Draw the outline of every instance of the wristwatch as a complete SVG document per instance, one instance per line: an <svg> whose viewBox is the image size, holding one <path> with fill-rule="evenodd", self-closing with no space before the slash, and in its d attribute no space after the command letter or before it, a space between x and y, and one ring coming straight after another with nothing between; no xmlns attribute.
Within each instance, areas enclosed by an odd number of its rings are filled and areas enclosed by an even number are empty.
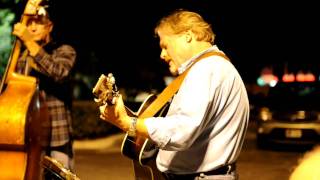
<svg viewBox="0 0 320 180"><path fill-rule="evenodd" d="M131 117L131 120L128 132L127 132L129 136L133 136L132 137L136 136L136 131L137 117Z"/></svg>

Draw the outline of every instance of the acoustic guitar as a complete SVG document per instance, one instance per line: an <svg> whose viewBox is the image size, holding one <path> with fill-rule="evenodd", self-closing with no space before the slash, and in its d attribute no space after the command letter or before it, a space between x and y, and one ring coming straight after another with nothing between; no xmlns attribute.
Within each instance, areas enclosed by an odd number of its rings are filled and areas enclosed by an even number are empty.
<svg viewBox="0 0 320 180"><path fill-rule="evenodd" d="M155 158L158 152L158 148L147 138L139 136L132 137L127 133L124 138L122 143L121 150L121 154L133 160L135 172L136 179L147 179L145 180L161 179L161 173L157 170L155 162ZM120 95L117 87L115 83L115 79L111 72L107 75L102 74L99 78L94 88L93 89L93 93L96 98L94 100L100 105L115 105L115 99ZM150 94L144 101L137 112L135 112L126 107L126 110L129 116L139 117L158 96L154 94ZM155 116L164 116L167 112L170 103L166 103L156 114Z"/></svg>
<svg viewBox="0 0 320 180"><path fill-rule="evenodd" d="M75 174L68 169L64 167L64 165L60 162L48 156L44 156L44 157L41 162L41 164L44 169L43 176L44 174L45 179L56 180L80 180L80 178Z"/></svg>

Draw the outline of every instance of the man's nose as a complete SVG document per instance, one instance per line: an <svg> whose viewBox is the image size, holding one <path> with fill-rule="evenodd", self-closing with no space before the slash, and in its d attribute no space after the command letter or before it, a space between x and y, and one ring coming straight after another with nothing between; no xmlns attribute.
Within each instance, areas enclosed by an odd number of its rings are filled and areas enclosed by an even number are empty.
<svg viewBox="0 0 320 180"><path fill-rule="evenodd" d="M30 30L35 31L36 29L36 23L35 22L31 22L31 24L29 26Z"/></svg>
<svg viewBox="0 0 320 180"><path fill-rule="evenodd" d="M160 53L160 58L164 60L166 62L168 62L170 58L169 59L167 53L162 50L161 55Z"/></svg>

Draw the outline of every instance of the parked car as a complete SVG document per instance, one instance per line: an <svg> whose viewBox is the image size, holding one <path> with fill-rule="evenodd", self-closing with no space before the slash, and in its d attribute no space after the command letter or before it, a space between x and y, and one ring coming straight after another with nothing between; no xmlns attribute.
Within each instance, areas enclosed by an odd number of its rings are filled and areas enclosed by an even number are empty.
<svg viewBox="0 0 320 180"><path fill-rule="evenodd" d="M269 92L266 98L261 102L262 104L259 109L257 118L257 143L259 147L265 147L271 144L309 145L314 145L320 142L320 84L317 82L293 82L291 83L279 83L274 87L270 88Z"/></svg>

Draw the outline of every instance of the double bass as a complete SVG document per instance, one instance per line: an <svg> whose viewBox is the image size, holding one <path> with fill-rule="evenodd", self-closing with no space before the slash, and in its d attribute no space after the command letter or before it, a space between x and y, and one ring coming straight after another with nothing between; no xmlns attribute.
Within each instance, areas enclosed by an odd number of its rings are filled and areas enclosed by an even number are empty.
<svg viewBox="0 0 320 180"><path fill-rule="evenodd" d="M50 122L46 107L43 98L41 98L38 88L38 83L36 78L28 75L19 74L15 72L16 65L21 51L22 42L18 39L16 39L13 46L10 57L7 64L6 70L2 79L0 89L0 170L0 179L31 180L36 180L41 179L42 168L40 164L41 161L44 156L44 149L49 145L50 131ZM26 24L30 15L35 15L39 9L41 0L29 0L26 4L23 14L20 21L22 24Z"/></svg>

